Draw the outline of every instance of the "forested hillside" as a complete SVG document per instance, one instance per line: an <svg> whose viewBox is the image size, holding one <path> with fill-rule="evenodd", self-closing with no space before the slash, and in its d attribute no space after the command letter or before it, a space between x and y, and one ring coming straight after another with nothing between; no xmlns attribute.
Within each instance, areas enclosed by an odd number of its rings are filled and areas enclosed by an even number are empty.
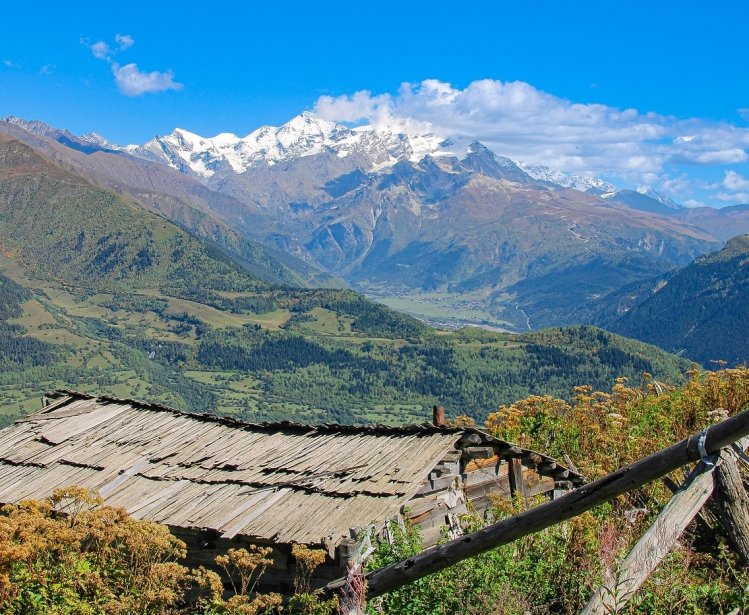
<svg viewBox="0 0 749 615"><path fill-rule="evenodd" d="M161 294L116 293L76 294L60 286L25 289L8 280L2 289L16 289L5 298L12 310L2 330L4 343L35 350L22 355L24 360L5 364L0 375L5 418L36 408L45 389L64 387L165 402L183 408L227 413L250 420L291 418L315 422L424 422L429 407L439 401L453 412L482 418L497 405L531 393L551 393L567 398L576 384L590 381L603 386L622 374L637 379L645 371L671 383L679 380L687 364L657 349L592 328L583 327L518 336L472 329L451 333L434 332L417 321L373 303L350 291L266 291L225 300L232 308L223 312L210 304Z"/></svg>
<svg viewBox="0 0 749 615"><path fill-rule="evenodd" d="M749 304L749 234L732 238L721 251L699 257L691 264L667 277L642 301L610 324L610 329L620 334L654 344L671 352L679 353L708 367L724 362L732 366L749 362L749 313L746 308Z"/></svg>
<svg viewBox="0 0 749 615"><path fill-rule="evenodd" d="M3 297L2 342L7 349L0 374L0 412L6 419L37 408L44 390L63 387L164 402L180 408L227 413L253 420L288 418L304 421L374 422L424 422L430 405L439 402L453 412L481 418L498 405L535 392L569 396L573 386L586 381L604 388L620 375L637 378L647 371L666 381L679 381L687 364L659 350L594 329L579 328L519 336L470 329L455 333L437 332L414 319L366 299L352 291L302 289L276 285L249 273L240 263L140 205L95 186L17 141L0 140L0 271Z"/></svg>

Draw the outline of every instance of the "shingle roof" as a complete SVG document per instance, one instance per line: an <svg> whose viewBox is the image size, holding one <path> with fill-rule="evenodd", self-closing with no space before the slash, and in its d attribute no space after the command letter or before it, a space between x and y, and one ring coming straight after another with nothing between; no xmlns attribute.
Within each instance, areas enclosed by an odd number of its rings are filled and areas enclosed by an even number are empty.
<svg viewBox="0 0 749 615"><path fill-rule="evenodd" d="M252 424L210 415L181 412L164 406L64 391L47 407L0 432L0 503L49 496L55 488L75 484L99 491L107 504L125 507L135 518L145 518L173 526L212 529L229 538L239 534L258 539L313 544L336 544L354 527L383 522L416 493L427 475L466 430L422 426L404 427L306 426L288 422Z"/></svg>

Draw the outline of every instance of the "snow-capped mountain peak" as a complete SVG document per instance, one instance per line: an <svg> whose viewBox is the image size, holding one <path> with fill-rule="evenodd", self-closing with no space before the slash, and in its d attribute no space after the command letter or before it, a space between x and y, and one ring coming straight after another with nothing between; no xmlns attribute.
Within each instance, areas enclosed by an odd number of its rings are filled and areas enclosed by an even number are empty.
<svg viewBox="0 0 749 615"><path fill-rule="evenodd" d="M561 187L572 188L579 191L586 192L590 192L599 195L610 192L614 192L618 189L613 185L603 180L592 176L574 175L566 173L562 171L538 164L529 163L524 161L518 161L518 166L530 176L535 179L553 184Z"/></svg>
<svg viewBox="0 0 749 615"><path fill-rule="evenodd" d="M41 130L47 131L51 130L51 127L43 122L36 120L29 121L14 115L8 115L0 121L17 126L31 133L37 133L43 131Z"/></svg>
<svg viewBox="0 0 749 615"><path fill-rule="evenodd" d="M651 198L672 209L681 209L683 206L664 193L657 191L649 185L642 185L635 188L638 193Z"/></svg>
<svg viewBox="0 0 749 615"><path fill-rule="evenodd" d="M444 137L434 134L411 134L395 125L377 129L371 126L349 127L323 119L310 112L305 111L279 127L263 126L241 138L231 133L224 133L207 138L179 128L164 137L157 136L143 146L131 145L124 148L130 154L167 164L186 173L207 179L220 172L242 173L248 169L262 164L273 165L280 162L317 154L329 150L340 157L357 154L365 165L375 169L394 164L400 160L420 161L425 155L465 155L465 143L447 142Z"/></svg>
<svg viewBox="0 0 749 615"><path fill-rule="evenodd" d="M211 137L204 137L183 128L176 128L169 135L155 137L143 145L118 146L96 132L80 136L50 126L40 121L30 121L11 115L0 120L17 126L31 133L47 136L69 145L75 141L88 147L123 151L137 157L164 164L207 182L214 176L243 173L251 168L264 165L269 166L327 152L342 158L355 155L355 165L363 171L380 171L401 161L420 162L427 156L434 158L452 156L463 160L470 156L469 165L481 172L494 172L511 181L527 181L528 177L557 186L594 194L606 198L614 198L619 192L617 187L597 177L571 174L539 164L514 160L498 155L473 138L461 136L447 136L428 131L428 125L416 126L405 119L391 118L374 125L347 126L324 119L307 110L280 126L261 126L243 137L227 131ZM636 191L674 210L683 207L666 195L648 186L638 186Z"/></svg>
<svg viewBox="0 0 749 615"><path fill-rule="evenodd" d="M329 136L340 126L336 123L325 120L308 111L304 111L283 125L278 129L277 134L284 135L288 135L291 139L301 135L312 136Z"/></svg>
<svg viewBox="0 0 749 615"><path fill-rule="evenodd" d="M104 148L109 148L113 146L106 138L99 134L95 132L91 132L84 135L77 137L82 141Z"/></svg>

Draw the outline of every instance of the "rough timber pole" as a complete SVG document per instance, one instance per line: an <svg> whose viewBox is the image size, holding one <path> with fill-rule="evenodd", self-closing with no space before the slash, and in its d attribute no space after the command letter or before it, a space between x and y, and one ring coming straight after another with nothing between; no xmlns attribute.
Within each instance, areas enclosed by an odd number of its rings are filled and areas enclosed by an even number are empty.
<svg viewBox="0 0 749 615"><path fill-rule="evenodd" d="M569 493L564 496L444 544L432 547L411 558L374 571L367 575L367 596L371 598L393 590L468 558L571 518L622 494L637 488L701 457L698 444L699 438L698 434ZM733 442L749 434L749 410L709 427L704 433L704 448L707 454L713 454ZM334 591L343 585L344 580L338 580L325 587L326 591Z"/></svg>
<svg viewBox="0 0 749 615"><path fill-rule="evenodd" d="M602 615L621 612L625 605L674 546L679 538L714 492L714 481L725 466L725 462L731 459L731 447L727 447L720 452L710 456L708 463L701 463L696 466L683 485L661 511L655 521L632 549L626 558L618 567L614 577L596 591L579 615ZM749 439L743 437L739 444L742 450L749 444Z"/></svg>
<svg viewBox="0 0 749 615"><path fill-rule="evenodd" d="M737 462L738 456L734 448L730 447L722 453L723 463L717 470L715 474L715 491L713 497L714 509L731 545L739 556L744 566L749 566L749 495L745 490ZM741 450L747 447L741 446Z"/></svg>

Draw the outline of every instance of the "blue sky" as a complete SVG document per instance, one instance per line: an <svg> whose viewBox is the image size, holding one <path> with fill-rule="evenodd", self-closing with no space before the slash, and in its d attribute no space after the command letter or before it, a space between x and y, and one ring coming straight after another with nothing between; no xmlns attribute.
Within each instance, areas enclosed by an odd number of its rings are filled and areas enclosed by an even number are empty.
<svg viewBox="0 0 749 615"><path fill-rule="evenodd" d="M0 27L0 114L43 120L79 134L94 130L119 143L141 142L179 126L205 136L228 131L243 135L263 124L281 124L304 109L315 109L330 119L378 122L384 114L413 120L414 125L479 137L499 153L554 165L573 172L595 173L632 186L645 182L669 191L683 202L721 205L749 201L749 45L746 33L749 11L745 2L670 1L626 2L401 2L167 2L10 4L4 7Z"/></svg>

